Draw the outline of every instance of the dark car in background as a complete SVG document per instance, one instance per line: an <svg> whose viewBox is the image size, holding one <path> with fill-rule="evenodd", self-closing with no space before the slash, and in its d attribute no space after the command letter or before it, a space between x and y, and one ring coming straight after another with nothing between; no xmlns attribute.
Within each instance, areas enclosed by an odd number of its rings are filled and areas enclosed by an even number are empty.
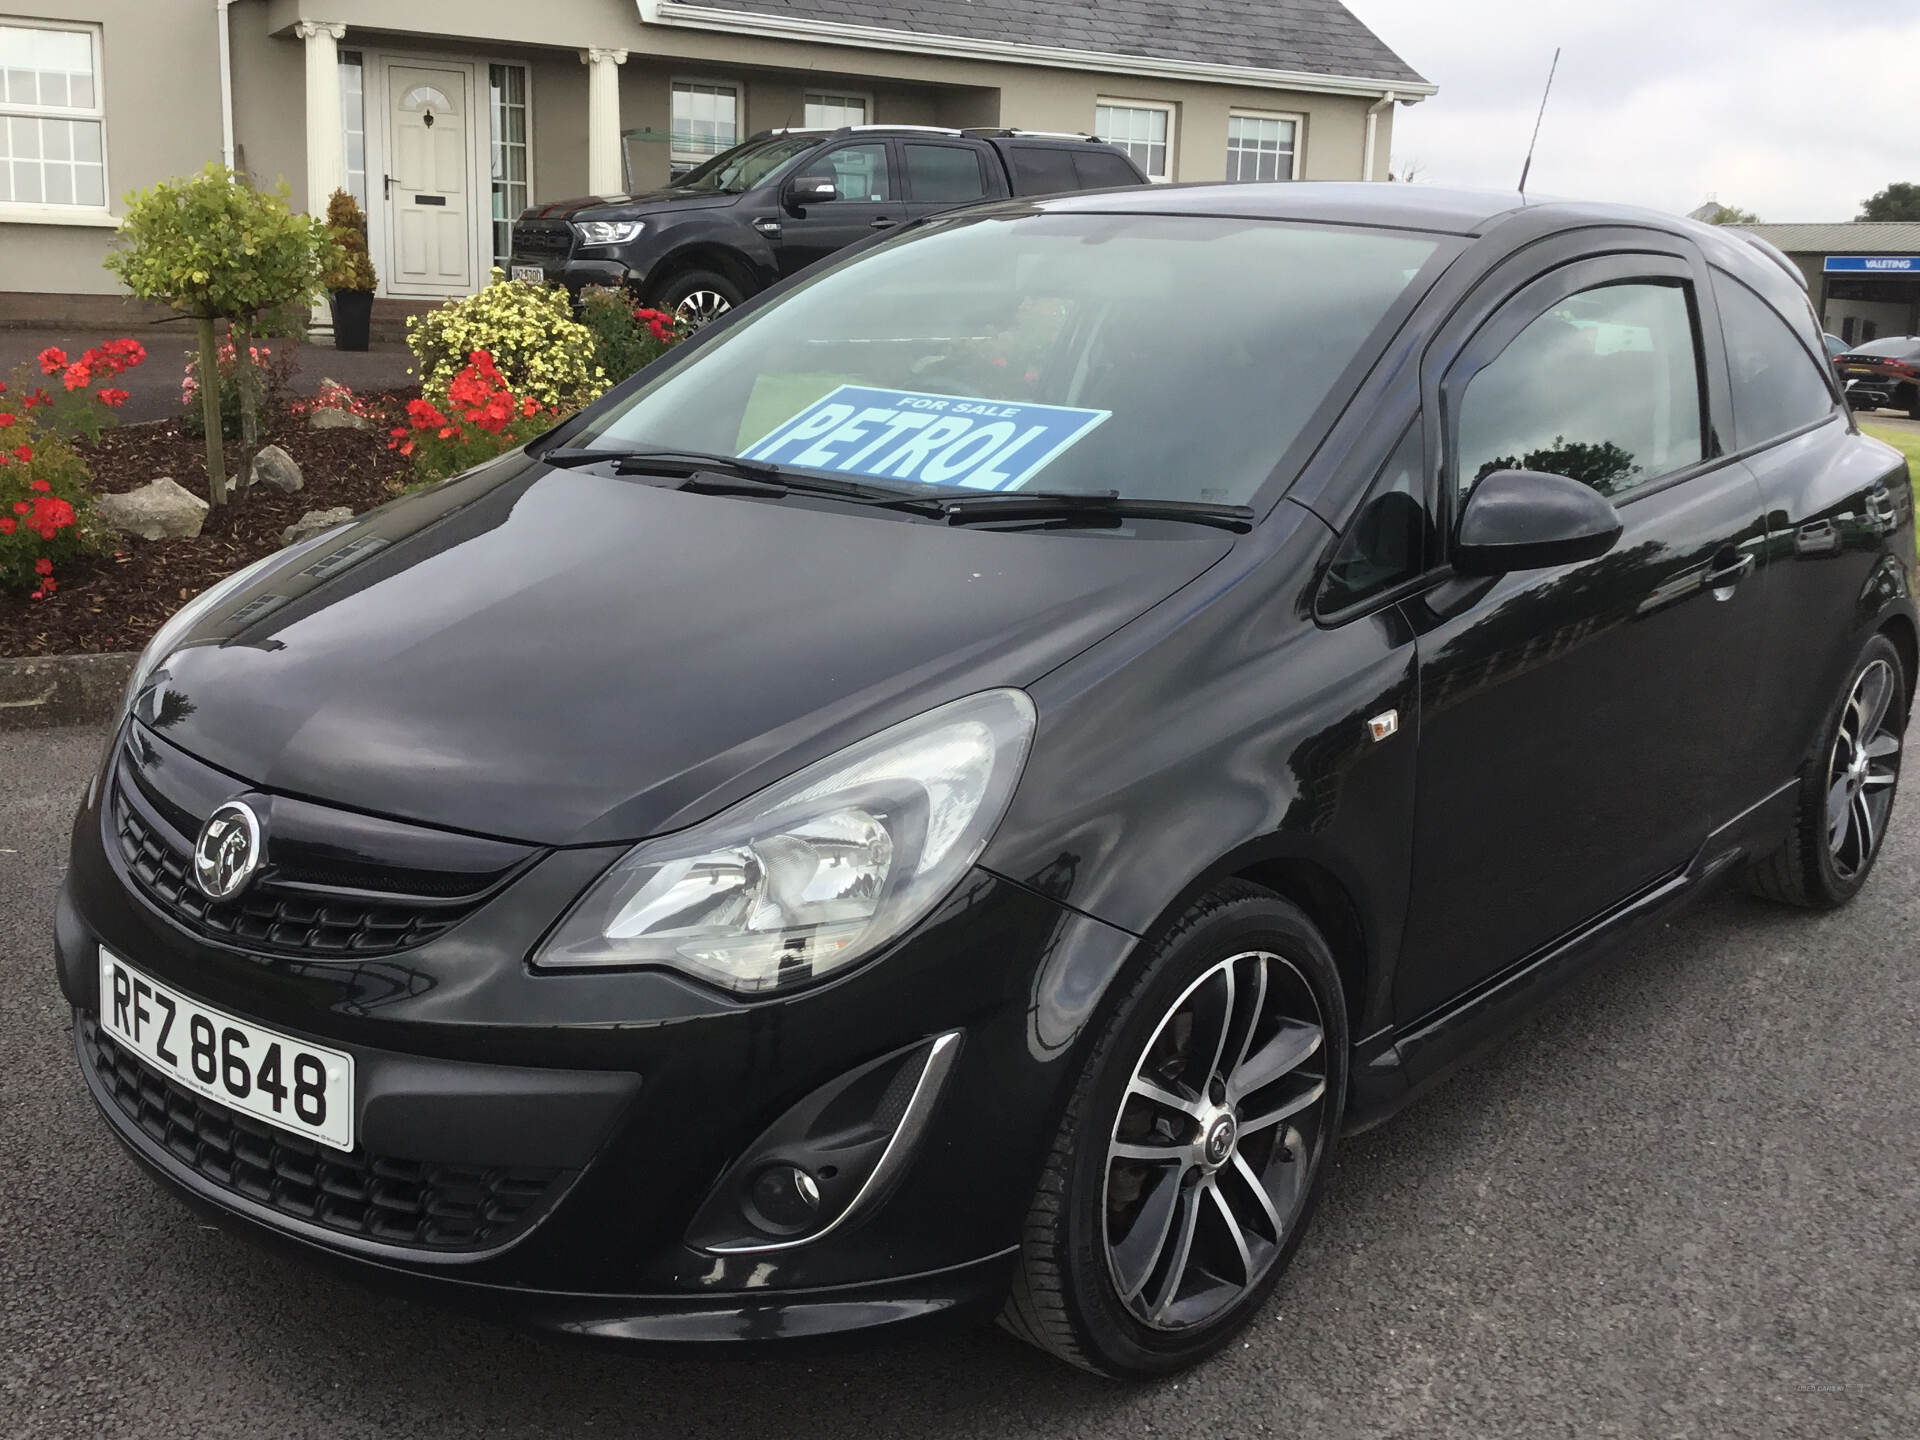
<svg viewBox="0 0 1920 1440"><path fill-rule="evenodd" d="M1850 404L1856 409L1901 409L1914 419L1920 419L1920 336L1891 336L1868 341L1839 355L1834 362L1842 377Z"/></svg>
<svg viewBox="0 0 1920 1440"><path fill-rule="evenodd" d="M989 1315L1056 1356L1113 1376L1164 1375L1227 1345L1273 1293L1346 1135L1393 1114L1592 960L1731 878L1793 906L1840 907L1869 879L1892 813L1917 662L1912 491L1902 456L1860 433L1841 399L1798 273L1729 233L1646 211L1388 185L1212 186L1017 200L925 220L744 304L530 446L268 558L190 601L148 647L76 822L53 937L80 1070L109 1128L157 1179L230 1227L381 1280L581 1337L745 1341Z"/></svg>
<svg viewBox="0 0 1920 1440"><path fill-rule="evenodd" d="M860 240L945 210L996 199L1148 184L1148 178L1123 150L1090 136L1011 130L865 125L830 130L763 131L657 191L620 197L578 199L532 207L514 224L511 275L516 279L562 283L576 294L587 285L624 286L646 303L702 325L778 280Z"/></svg>

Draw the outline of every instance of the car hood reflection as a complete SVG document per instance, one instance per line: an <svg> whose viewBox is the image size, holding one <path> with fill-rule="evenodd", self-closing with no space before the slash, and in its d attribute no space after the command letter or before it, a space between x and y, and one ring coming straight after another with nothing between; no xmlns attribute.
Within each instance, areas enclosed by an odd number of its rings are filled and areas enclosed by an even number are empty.
<svg viewBox="0 0 1920 1440"><path fill-rule="evenodd" d="M138 708L175 743L255 787L404 819L550 845L628 840L682 826L887 723L983 687L1027 684L1165 598L1229 552L1232 536L1161 525L1148 537L955 529L795 496L775 502L683 493L635 480L552 469L512 455L461 479L394 503L262 575L206 615L165 663Z"/></svg>

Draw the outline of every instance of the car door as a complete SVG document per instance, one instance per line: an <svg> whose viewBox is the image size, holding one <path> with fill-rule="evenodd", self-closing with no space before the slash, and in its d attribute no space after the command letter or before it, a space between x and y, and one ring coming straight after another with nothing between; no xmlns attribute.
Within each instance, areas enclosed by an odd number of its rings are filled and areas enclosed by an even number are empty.
<svg viewBox="0 0 1920 1440"><path fill-rule="evenodd" d="M1480 324L1464 316L1427 356L1428 413L1441 416L1440 496L1452 527L1478 478L1494 469L1548 470L1590 483L1614 501L1625 530L1608 554L1581 563L1480 581L1453 580L1402 606L1420 635L1419 779L1407 929L1396 981L1396 1011L1403 1024L1415 1021L1685 868L1753 766L1740 734L1751 696L1762 614L1763 506L1751 472L1723 455L1724 369L1704 267L1683 240L1644 236L1672 252L1588 257L1541 272L1495 275L1490 286L1519 286Z"/></svg>
<svg viewBox="0 0 1920 1440"><path fill-rule="evenodd" d="M899 142L905 170L908 219L916 219L960 206L976 203L1002 192L986 168L989 159L983 146L946 141L909 139Z"/></svg>
<svg viewBox="0 0 1920 1440"><path fill-rule="evenodd" d="M777 253L781 274L791 274L876 232L902 224L907 213L898 182L898 160L890 140L875 138L845 142L808 161L795 171L795 176L826 176L835 180L838 199L808 204L797 214L789 213L782 221Z"/></svg>

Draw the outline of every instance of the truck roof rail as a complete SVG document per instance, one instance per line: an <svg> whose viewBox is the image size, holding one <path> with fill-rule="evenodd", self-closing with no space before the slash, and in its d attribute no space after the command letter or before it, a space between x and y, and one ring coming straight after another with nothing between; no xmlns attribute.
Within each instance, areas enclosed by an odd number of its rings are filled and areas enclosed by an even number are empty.
<svg viewBox="0 0 1920 1440"><path fill-rule="evenodd" d="M978 138L1040 138L1073 140L1103 143L1098 136L1085 132L1069 132L1034 130L1005 127L970 127L961 133Z"/></svg>

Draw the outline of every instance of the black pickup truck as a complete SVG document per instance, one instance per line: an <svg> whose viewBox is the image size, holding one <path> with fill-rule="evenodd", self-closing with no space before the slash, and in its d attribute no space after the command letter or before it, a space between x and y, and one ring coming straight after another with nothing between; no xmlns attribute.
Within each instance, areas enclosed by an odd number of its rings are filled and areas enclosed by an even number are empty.
<svg viewBox="0 0 1920 1440"><path fill-rule="evenodd" d="M784 276L861 239L938 211L999 198L1146 184L1149 179L1122 150L1091 137L1010 130L956 130L902 125L763 131L656 192L609 198L587 198L535 206L522 213L513 228L512 278L562 283L576 294L587 285L625 286L641 301L701 325Z"/></svg>

